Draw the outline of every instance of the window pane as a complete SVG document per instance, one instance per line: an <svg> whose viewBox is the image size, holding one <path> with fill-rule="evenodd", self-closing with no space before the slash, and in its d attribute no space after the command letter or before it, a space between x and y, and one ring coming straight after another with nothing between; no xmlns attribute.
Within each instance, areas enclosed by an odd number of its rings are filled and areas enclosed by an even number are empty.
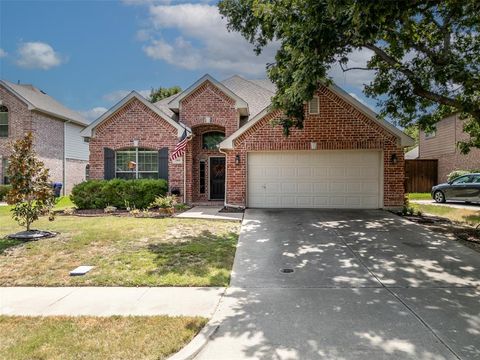
<svg viewBox="0 0 480 360"><path fill-rule="evenodd" d="M203 149L217 149L217 145L225 138L225 134L222 132L211 132L203 134Z"/></svg>
<svg viewBox="0 0 480 360"><path fill-rule="evenodd" d="M154 151L139 150L138 159L139 165L138 163L138 168L139 172L146 171L158 172L158 152Z"/></svg>
<svg viewBox="0 0 480 360"><path fill-rule="evenodd" d="M199 174L199 190L201 194L204 194L205 192L206 187L205 186L205 163L204 161L200 161Z"/></svg>
<svg viewBox="0 0 480 360"><path fill-rule="evenodd" d="M158 179L158 172L139 172L138 177L140 179Z"/></svg>
<svg viewBox="0 0 480 360"><path fill-rule="evenodd" d="M136 158L135 150L128 150L126 151L117 151L116 154L116 171L124 171L131 172L132 170L128 168L128 163L131 161L135 162Z"/></svg>
<svg viewBox="0 0 480 360"><path fill-rule="evenodd" d="M116 178L125 179L129 180L130 179L135 179L135 172L133 172L127 173L129 172L119 173L117 171L116 176Z"/></svg>
<svg viewBox="0 0 480 360"><path fill-rule="evenodd" d="M0 125L8 125L8 113L6 112L0 112Z"/></svg>
<svg viewBox="0 0 480 360"><path fill-rule="evenodd" d="M8 126L6 125L0 125L0 137L8 137Z"/></svg>

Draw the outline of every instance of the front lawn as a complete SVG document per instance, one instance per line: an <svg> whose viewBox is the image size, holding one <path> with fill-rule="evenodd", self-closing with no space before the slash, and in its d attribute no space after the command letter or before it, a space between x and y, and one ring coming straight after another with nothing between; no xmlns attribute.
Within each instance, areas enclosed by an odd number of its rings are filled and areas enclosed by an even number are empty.
<svg viewBox="0 0 480 360"><path fill-rule="evenodd" d="M0 316L0 358L14 360L39 359L60 360L77 359L92 360L101 359L105 360L156 359L163 359L180 350L185 344L191 340L206 323L206 319L198 317L171 317L163 316L141 317L20 317Z"/></svg>
<svg viewBox="0 0 480 360"><path fill-rule="evenodd" d="M449 207L449 206L425 204L411 203L411 206L425 214L428 214L446 218L452 221L469 225L474 226L480 224L480 211Z"/></svg>
<svg viewBox="0 0 480 360"><path fill-rule="evenodd" d="M102 286L227 286L228 284L240 227L240 223L215 221L171 218L157 219L122 217L93 217L59 216L51 223L46 217L33 224L35 228L59 232L58 237L26 243L3 239L4 235L22 230L11 218L8 207L0 207L0 286L72 286L79 285ZM96 267L85 276L70 277L68 272L80 265L92 265Z"/></svg>
<svg viewBox="0 0 480 360"><path fill-rule="evenodd" d="M432 197L430 193L408 193L407 195L409 200L432 200Z"/></svg>

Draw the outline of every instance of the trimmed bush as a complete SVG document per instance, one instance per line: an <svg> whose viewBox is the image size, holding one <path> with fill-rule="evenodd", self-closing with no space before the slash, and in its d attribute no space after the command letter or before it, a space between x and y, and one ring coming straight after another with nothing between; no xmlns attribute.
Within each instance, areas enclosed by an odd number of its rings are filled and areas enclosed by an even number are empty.
<svg viewBox="0 0 480 360"><path fill-rule="evenodd" d="M0 201L4 201L6 200L6 196L7 194L10 190L11 189L11 185L0 185Z"/></svg>
<svg viewBox="0 0 480 360"><path fill-rule="evenodd" d="M78 209L103 209L109 206L113 206L119 209L125 209L127 205L131 208L145 209L154 201L156 197L165 195L168 189L167 182L162 179L146 179L134 180L115 179L111 180L89 180L75 185L70 196L72 201Z"/></svg>
<svg viewBox="0 0 480 360"><path fill-rule="evenodd" d="M476 169L471 169L473 170L455 170L448 174L447 179L448 183L449 182L461 176L471 173L480 173L480 170Z"/></svg>

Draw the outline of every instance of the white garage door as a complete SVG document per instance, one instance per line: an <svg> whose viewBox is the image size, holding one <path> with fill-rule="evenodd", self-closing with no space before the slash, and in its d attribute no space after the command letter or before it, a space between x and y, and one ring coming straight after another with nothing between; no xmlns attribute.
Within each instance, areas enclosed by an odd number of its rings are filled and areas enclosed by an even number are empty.
<svg viewBox="0 0 480 360"><path fill-rule="evenodd" d="M289 152L254 152L248 153L248 183L247 187L249 207L269 208L381 208L382 196L381 151L291 151Z"/></svg>

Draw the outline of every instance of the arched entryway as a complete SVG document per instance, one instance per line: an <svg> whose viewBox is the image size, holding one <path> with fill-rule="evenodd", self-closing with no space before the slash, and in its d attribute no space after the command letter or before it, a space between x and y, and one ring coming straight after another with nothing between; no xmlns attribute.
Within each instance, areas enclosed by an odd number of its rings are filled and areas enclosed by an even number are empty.
<svg viewBox="0 0 480 360"><path fill-rule="evenodd" d="M226 170L225 155L220 152L217 145L225 138L225 128L221 126L213 124L203 124L191 128L194 135L192 142L193 149L192 154L192 175L193 187L192 195L194 203L199 203L217 201L223 201L225 197L225 174Z"/></svg>

